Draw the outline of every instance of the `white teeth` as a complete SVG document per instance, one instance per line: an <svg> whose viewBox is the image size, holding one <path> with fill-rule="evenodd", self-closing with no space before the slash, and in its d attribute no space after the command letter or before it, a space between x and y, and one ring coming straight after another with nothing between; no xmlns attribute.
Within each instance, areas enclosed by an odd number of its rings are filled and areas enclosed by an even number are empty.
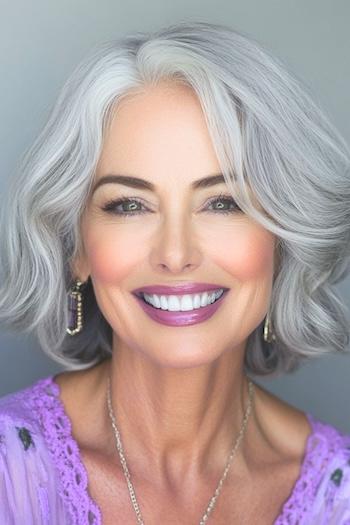
<svg viewBox="0 0 350 525"><path fill-rule="evenodd" d="M173 311L188 311L204 307L218 299L223 293L223 289L219 289L213 292L206 292L199 294L186 294L181 296L177 295L160 295L152 294L152 295L144 293L142 294L146 302L159 309Z"/></svg>

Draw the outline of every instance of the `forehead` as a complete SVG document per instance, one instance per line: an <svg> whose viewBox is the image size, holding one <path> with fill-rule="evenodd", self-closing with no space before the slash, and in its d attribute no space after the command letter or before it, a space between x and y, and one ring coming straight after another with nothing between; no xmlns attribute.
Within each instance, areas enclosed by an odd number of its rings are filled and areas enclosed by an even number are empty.
<svg viewBox="0 0 350 525"><path fill-rule="evenodd" d="M129 94L116 104L105 138L97 169L97 177L111 171L126 172L146 178L164 178L165 172L168 177L184 175L185 180L220 172L220 168L199 100L191 88L182 84L152 86L143 91Z"/></svg>

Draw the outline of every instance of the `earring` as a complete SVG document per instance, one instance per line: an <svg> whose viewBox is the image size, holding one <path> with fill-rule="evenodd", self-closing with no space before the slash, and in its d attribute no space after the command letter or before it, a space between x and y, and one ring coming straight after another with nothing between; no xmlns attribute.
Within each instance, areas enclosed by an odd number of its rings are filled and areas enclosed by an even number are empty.
<svg viewBox="0 0 350 525"><path fill-rule="evenodd" d="M77 279L74 284L69 291L68 301L69 321L69 325L66 330L68 334L72 336L78 333L82 330L83 326L82 319L83 321L82 310L82 294L80 289L83 284L80 280Z"/></svg>
<svg viewBox="0 0 350 525"><path fill-rule="evenodd" d="M269 343L276 341L276 337L271 327L271 323L269 315L267 313L264 325L264 329L263 336L265 341Z"/></svg>

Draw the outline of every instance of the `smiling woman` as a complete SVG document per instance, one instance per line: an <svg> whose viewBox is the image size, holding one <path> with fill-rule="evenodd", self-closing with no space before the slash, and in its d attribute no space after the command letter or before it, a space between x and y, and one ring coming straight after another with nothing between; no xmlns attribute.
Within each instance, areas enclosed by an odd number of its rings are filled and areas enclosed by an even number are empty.
<svg viewBox="0 0 350 525"><path fill-rule="evenodd" d="M44 352L69 369L0 399L0 522L25 524L192 523L326 524L350 522L350 436L277 398L254 382L250 376L293 372L304 361L330 352L345 352L350 337L346 308L332 287L349 273L350 205L349 148L301 84L286 67L251 39L225 26L199 22L186 22L151 33L136 33L101 45L75 70L62 91L43 132L25 156L3 213L1 239L0 321L13 328L36 332Z"/></svg>

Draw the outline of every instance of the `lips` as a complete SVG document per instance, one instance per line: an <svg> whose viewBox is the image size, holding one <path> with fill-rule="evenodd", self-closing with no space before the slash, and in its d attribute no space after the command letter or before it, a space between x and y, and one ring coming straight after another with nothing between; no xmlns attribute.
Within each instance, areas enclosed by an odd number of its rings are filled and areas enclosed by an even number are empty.
<svg viewBox="0 0 350 525"><path fill-rule="evenodd" d="M169 295L179 295L199 293L221 289L225 291L230 289L220 284L204 283L183 283L175 286L159 285L154 285L146 286L133 290L132 293L138 297L142 297L142 293L153 294L162 295L160 294Z"/></svg>
<svg viewBox="0 0 350 525"><path fill-rule="evenodd" d="M227 289L216 301L204 307L188 311L173 311L158 309L149 304L138 296L136 295L136 300L146 314L154 321L158 323L174 327L188 326L203 322L211 318L224 302L228 293Z"/></svg>

